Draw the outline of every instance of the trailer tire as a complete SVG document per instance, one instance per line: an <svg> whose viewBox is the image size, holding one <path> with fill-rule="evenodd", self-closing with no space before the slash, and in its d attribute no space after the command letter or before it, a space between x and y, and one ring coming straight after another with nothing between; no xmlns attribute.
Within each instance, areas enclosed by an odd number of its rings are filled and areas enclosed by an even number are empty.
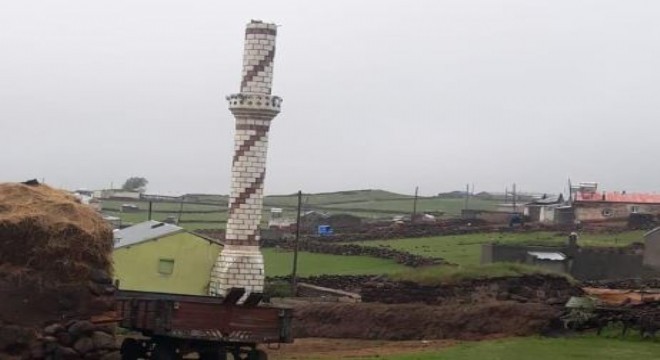
<svg viewBox="0 0 660 360"><path fill-rule="evenodd" d="M150 360L177 360L182 359L177 352L176 346L163 342L156 343L151 355Z"/></svg>
<svg viewBox="0 0 660 360"><path fill-rule="evenodd" d="M136 360L140 358L143 353L143 349L139 342L135 339L131 338L125 338L122 343L120 348L121 360Z"/></svg>
<svg viewBox="0 0 660 360"><path fill-rule="evenodd" d="M268 356L266 352L262 350L258 349L254 349L248 353L248 360L268 360Z"/></svg>
<svg viewBox="0 0 660 360"><path fill-rule="evenodd" d="M227 360L227 352L222 350L211 350L209 351L203 351L199 353L199 360Z"/></svg>

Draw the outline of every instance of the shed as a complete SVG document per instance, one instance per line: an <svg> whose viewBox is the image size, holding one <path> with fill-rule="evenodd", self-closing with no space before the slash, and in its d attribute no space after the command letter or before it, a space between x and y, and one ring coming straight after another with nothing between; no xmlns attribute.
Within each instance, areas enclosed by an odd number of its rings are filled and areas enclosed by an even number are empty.
<svg viewBox="0 0 660 360"><path fill-rule="evenodd" d="M555 210L564 203L563 194L549 196L544 194L541 198L536 199L525 205L524 211L530 221L537 222L555 222Z"/></svg>
<svg viewBox="0 0 660 360"><path fill-rule="evenodd" d="M208 293L208 286L212 269L221 247L219 243L188 231L176 225L150 220L114 232L115 243L113 256L115 271L115 280L119 282L119 289L195 295L203 295Z"/></svg>

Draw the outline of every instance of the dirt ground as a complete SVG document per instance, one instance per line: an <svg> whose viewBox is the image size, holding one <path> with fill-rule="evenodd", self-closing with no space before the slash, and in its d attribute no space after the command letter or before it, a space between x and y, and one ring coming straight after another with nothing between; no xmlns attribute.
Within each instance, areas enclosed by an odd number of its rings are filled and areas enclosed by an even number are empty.
<svg viewBox="0 0 660 360"><path fill-rule="evenodd" d="M353 359L357 357L372 357L377 358L388 355L399 354L406 354L436 350L449 347L457 343L457 341L451 340L427 340L405 341L389 341L367 340L313 338L296 339L294 344L284 344L279 350L269 349L265 349L269 355L269 359L276 360L296 360L319 359Z"/></svg>
<svg viewBox="0 0 660 360"><path fill-rule="evenodd" d="M558 318L560 310L549 305L534 303L520 303L509 301L497 301L470 305L450 304L442 306L432 306L420 304L379 304L375 303L343 304L338 303L299 305L295 307L293 331L295 338L315 338L319 337L343 339L388 340L415 340L440 339L478 340L498 334L506 334L510 336L522 336L542 333L552 328L554 319Z"/></svg>

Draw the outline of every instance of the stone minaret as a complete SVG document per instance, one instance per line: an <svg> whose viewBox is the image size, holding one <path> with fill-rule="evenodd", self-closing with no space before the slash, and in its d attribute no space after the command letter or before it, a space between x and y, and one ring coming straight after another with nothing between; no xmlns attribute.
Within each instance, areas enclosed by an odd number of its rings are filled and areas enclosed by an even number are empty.
<svg viewBox="0 0 660 360"><path fill-rule="evenodd" d="M262 217L263 187L265 175L269 127L272 120L280 111L281 98L271 95L275 43L277 28L275 24L268 24L253 20L246 26L242 79L240 93L228 96L229 108L236 120L234 140L235 145L232 163L232 174L225 245L212 270L209 292L211 295L224 296L230 287L244 287L248 293L263 291L264 273L263 259L259 246L259 225Z"/></svg>

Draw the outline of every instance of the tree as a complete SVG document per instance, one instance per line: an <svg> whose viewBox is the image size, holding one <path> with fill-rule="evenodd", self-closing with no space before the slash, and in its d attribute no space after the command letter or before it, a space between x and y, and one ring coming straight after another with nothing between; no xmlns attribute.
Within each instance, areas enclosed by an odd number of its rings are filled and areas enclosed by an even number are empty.
<svg viewBox="0 0 660 360"><path fill-rule="evenodd" d="M133 191L144 192L148 183L147 179L143 177L131 177L127 179L122 187L123 190L129 191Z"/></svg>

